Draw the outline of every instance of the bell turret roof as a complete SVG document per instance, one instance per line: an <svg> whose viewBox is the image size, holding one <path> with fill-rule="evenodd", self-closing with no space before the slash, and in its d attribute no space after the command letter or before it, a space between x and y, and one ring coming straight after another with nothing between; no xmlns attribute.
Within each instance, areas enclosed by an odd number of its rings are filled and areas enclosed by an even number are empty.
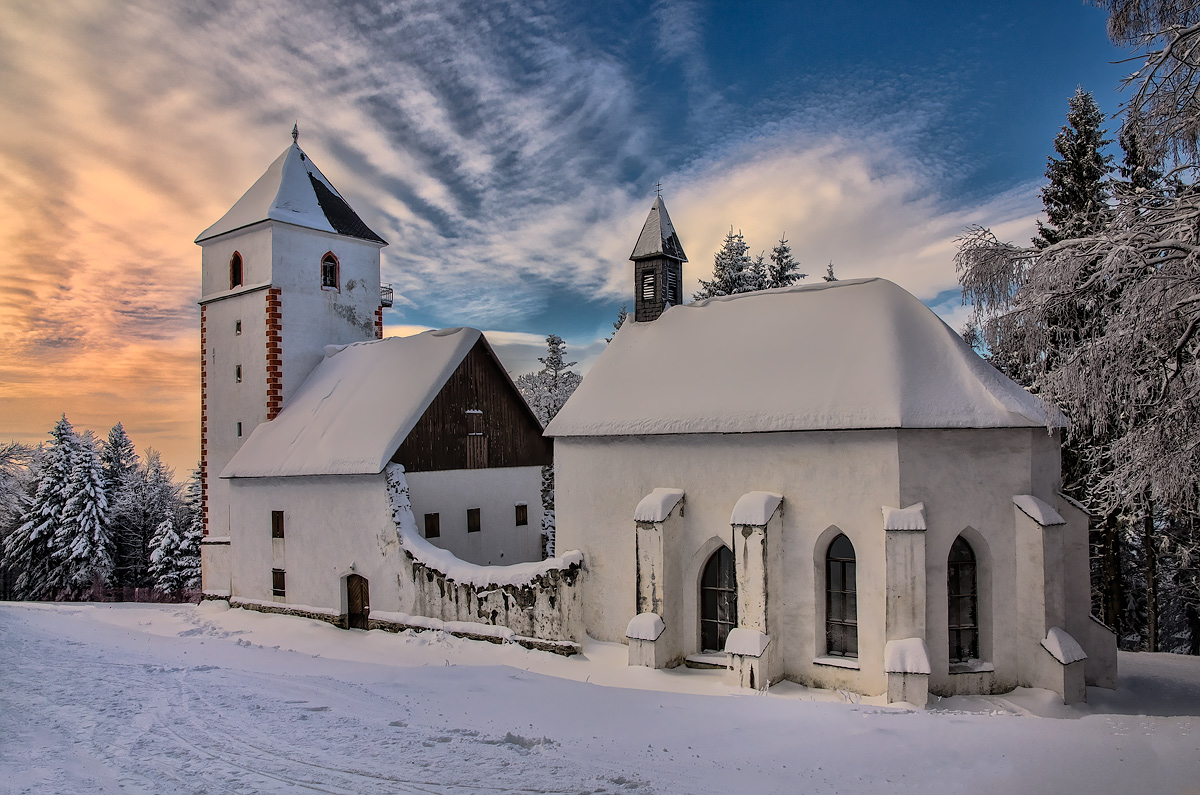
<svg viewBox="0 0 1200 795"><path fill-rule="evenodd" d="M682 261L688 261L660 194L656 199L646 220L630 259L634 261L659 256L665 256Z"/></svg>
<svg viewBox="0 0 1200 795"><path fill-rule="evenodd" d="M197 243L267 220L274 220L387 245L386 241L369 228L299 146L293 134L293 143L270 165L266 171L221 219L202 232L196 239Z"/></svg>

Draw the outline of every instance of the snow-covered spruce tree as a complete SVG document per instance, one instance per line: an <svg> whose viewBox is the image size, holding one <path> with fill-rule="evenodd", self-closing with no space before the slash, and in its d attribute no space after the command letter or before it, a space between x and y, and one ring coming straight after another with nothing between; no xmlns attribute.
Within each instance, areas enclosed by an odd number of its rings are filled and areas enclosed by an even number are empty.
<svg viewBox="0 0 1200 795"><path fill-rule="evenodd" d="M623 304L617 314L617 318L613 323L614 335L605 338L606 343L611 342L617 331L618 332L628 317L627 306Z"/></svg>
<svg viewBox="0 0 1200 795"><path fill-rule="evenodd" d="M66 498L60 523L52 543L55 564L50 586L68 598L79 598L95 585L104 585L110 581L113 569L113 542L107 519L108 504L104 484L104 473L93 434L89 431L78 436L73 465L65 489Z"/></svg>
<svg viewBox="0 0 1200 795"><path fill-rule="evenodd" d="M115 584L121 587L147 587L153 584L149 569L150 543L155 531L163 521L176 516L180 509L178 487L173 481L173 471L163 463L159 453L152 449L148 449L141 465L126 473L122 479L110 514L116 551Z"/></svg>
<svg viewBox="0 0 1200 795"><path fill-rule="evenodd" d="M4 554L4 543L17 530L33 496L36 457L41 451L37 448L17 442L0 444L0 600L12 599L15 580L17 572L7 569Z"/></svg>
<svg viewBox="0 0 1200 795"><path fill-rule="evenodd" d="M720 249L714 256L713 276L711 280L700 280L701 289L693 294L693 300L700 300L708 298L735 294L753 289L752 263L747 254L748 247L741 232L734 233L732 226Z"/></svg>
<svg viewBox="0 0 1200 795"><path fill-rule="evenodd" d="M53 542L59 531L67 498L66 485L73 469L77 439L71 424L64 414L50 432L51 440L44 448L37 467L35 492L22 516L21 523L4 541L4 564L6 569L15 573L14 596L19 599L33 600L52 596L51 585L55 566Z"/></svg>
<svg viewBox="0 0 1200 795"><path fill-rule="evenodd" d="M766 287L772 289L791 286L797 281L807 278L807 274L798 273L799 264L793 259L792 250L784 233L773 249L770 256L770 264L767 268Z"/></svg>
<svg viewBox="0 0 1200 795"><path fill-rule="evenodd" d="M768 285L768 267L766 261L765 252L760 252L751 262L745 281L746 291L754 291L767 289Z"/></svg>
<svg viewBox="0 0 1200 795"><path fill-rule="evenodd" d="M1076 238L1095 233L1106 225L1108 205L1107 178L1112 166L1112 158L1102 151L1110 142L1104 138L1103 115L1091 93L1079 87L1068 102L1067 123L1055 138L1054 147L1058 156L1049 156L1045 175L1050 182L1040 191L1049 223L1037 222L1039 234L1033 241L1036 247L1043 248L1066 239Z"/></svg>
<svg viewBox="0 0 1200 795"><path fill-rule="evenodd" d="M115 502L115 497L124 476L138 466L139 459L134 446L124 429L122 423L118 423L110 429L107 440L102 444L101 459L103 465L105 485L110 502Z"/></svg>
<svg viewBox="0 0 1200 795"><path fill-rule="evenodd" d="M577 363L565 361L565 342L556 335L552 334L547 337L547 355L538 359L544 366L541 371L519 375L515 382L517 387L544 427L549 423L566 402L582 380L579 374L569 369ZM553 466L542 469L543 542L545 555L552 557L555 553L554 494L554 479Z"/></svg>
<svg viewBox="0 0 1200 795"><path fill-rule="evenodd" d="M823 281L828 282L834 282L839 280L835 275L832 261L827 266L827 270L826 274L822 277Z"/></svg>
<svg viewBox="0 0 1200 795"><path fill-rule="evenodd" d="M192 473L185 488L183 511L180 515L166 518L157 527L151 541L151 548L149 570L155 586L162 592L179 595L184 589L199 588L201 575L200 558L200 545L203 535L203 527L199 472L198 466Z"/></svg>

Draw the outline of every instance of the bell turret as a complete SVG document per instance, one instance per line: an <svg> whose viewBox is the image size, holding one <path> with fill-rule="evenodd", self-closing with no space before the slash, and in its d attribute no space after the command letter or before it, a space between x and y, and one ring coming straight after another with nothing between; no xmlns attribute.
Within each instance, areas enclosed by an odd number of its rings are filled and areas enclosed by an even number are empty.
<svg viewBox="0 0 1200 795"><path fill-rule="evenodd" d="M634 320L638 322L648 322L657 319L668 306L682 304L682 265L687 259L671 221L661 195L655 200L630 258L634 265L635 304Z"/></svg>

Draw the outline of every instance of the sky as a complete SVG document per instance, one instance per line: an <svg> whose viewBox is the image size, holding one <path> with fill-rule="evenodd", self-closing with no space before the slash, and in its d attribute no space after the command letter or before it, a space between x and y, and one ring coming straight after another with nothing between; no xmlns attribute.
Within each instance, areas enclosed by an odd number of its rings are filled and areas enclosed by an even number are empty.
<svg viewBox="0 0 1200 795"><path fill-rule="evenodd" d="M392 245L382 251L383 280L396 286L396 305L384 314L388 334L467 324L484 330L513 375L536 369L547 333L559 334L584 371L602 350L620 305L632 303L632 267L628 258L659 184L686 253L685 293L711 272L713 254L730 228L741 230L754 254L786 235L811 282L832 263L839 278L882 276L906 287L958 329L965 319L953 262L956 238L973 223L1023 244L1033 232L1046 161L1076 85L1093 92L1106 114L1120 110L1119 79L1132 68L1106 38L1103 11L1078 1L871 3L511 0L507 2L270 0L5 0L0 6L0 225L0 440L41 441L60 414L101 435L120 420L140 448L154 446L183 477L199 455L199 232L219 218L289 144L294 122L305 150L365 221Z"/></svg>

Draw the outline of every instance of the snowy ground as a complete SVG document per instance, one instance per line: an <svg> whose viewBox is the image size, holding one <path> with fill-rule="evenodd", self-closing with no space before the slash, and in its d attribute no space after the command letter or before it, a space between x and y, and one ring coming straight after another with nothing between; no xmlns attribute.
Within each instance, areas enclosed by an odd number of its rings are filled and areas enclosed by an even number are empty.
<svg viewBox="0 0 1200 795"><path fill-rule="evenodd" d="M72 793L109 792L539 793L1110 792L1200 792L1200 659L1165 655L1121 655L1121 688L1114 692L1089 689L1089 705L1067 709L1045 691L1023 690L1005 697L945 699L928 712L901 710L790 684L774 687L768 696L736 693L713 672L632 670L624 666L624 647L594 643L573 659L429 634L342 631L315 621L217 608L164 605L35 605L0 603L0 792Z"/></svg>

